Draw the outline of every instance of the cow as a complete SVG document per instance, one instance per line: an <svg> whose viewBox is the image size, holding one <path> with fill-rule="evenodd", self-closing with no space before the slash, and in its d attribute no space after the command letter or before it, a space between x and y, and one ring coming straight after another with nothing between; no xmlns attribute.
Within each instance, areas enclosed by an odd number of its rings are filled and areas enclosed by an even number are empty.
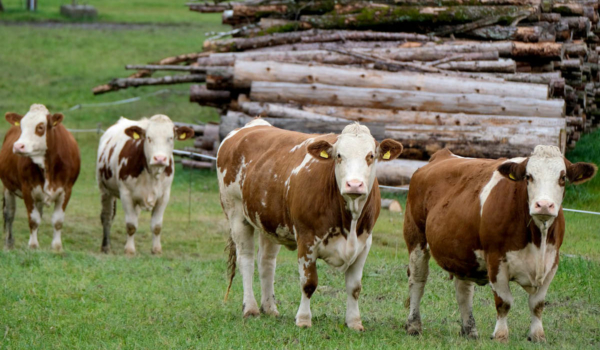
<svg viewBox="0 0 600 350"><path fill-rule="evenodd" d="M12 226L15 217L16 197L22 197L27 211L30 231L29 248L34 249L39 247L37 235L44 207L54 204L52 223L54 231L51 246L54 250L59 252L63 249L61 234L65 216L65 211L70 199L72 190L80 171L80 152L76 141L72 135L62 124L64 117L61 113L50 114L47 108L41 104L33 104L24 116L10 112L5 114L5 119L12 125L5 136L0 155L0 178L4 186L3 214L4 218L4 230L6 234L6 247L11 250L14 246Z"/></svg>
<svg viewBox="0 0 600 350"><path fill-rule="evenodd" d="M341 134L312 135L278 129L258 117L244 126L231 132L224 140L218 150L217 169L221 203L229 225L230 271L229 292L237 263L243 279L243 317L256 316L261 312L276 317L279 313L276 306L273 286L277 255L282 245L291 250L297 250L301 289L301 301L295 320L297 327L311 327L310 299L317 287L318 281L316 260L321 258L345 274L347 298L346 323L352 329L363 330L358 305L363 268L372 242L372 231L380 210L380 195L375 172L375 163L396 158L402 151L402 145L396 141L387 139L378 144L367 127L356 123L345 127ZM256 232L259 240L258 263L261 286L261 307L259 311L252 287L254 268L254 240Z"/></svg>
<svg viewBox="0 0 600 350"><path fill-rule="evenodd" d="M135 121L121 117L118 122L109 128L101 138L98 151L96 171L97 182L101 193L101 221L103 228L102 252L110 253L110 230L116 211L116 199L120 198L125 214L127 237L124 254L135 255L134 235L137 229L140 210L152 211L151 224L151 231L153 235L152 254L162 254L160 235L162 227L163 215L169 201L171 185L174 177L174 165L173 154L174 140L184 141L194 136L194 131L188 127L176 127L168 116L161 114Z"/></svg>
<svg viewBox="0 0 600 350"><path fill-rule="evenodd" d="M472 303L475 283L480 285L491 284L498 318L492 338L505 343L508 339L507 316L513 300L509 285L510 280L516 282L528 293L531 321L528 339L535 342L545 342L545 335L541 319L546 294L558 267L559 253L565 230L565 219L561 208L567 182L578 184L588 181L595 176L598 167L589 163L572 163L565 159L557 147L538 145L529 157L496 160L462 158L445 149L434 154L428 164L418 170L412 177L405 211L404 236L409 253L409 292L410 310L406 327L409 334L421 334L420 305L428 275L428 262L431 255L437 263L454 277L455 290L462 321L461 335L476 339L478 335L472 311Z"/></svg>

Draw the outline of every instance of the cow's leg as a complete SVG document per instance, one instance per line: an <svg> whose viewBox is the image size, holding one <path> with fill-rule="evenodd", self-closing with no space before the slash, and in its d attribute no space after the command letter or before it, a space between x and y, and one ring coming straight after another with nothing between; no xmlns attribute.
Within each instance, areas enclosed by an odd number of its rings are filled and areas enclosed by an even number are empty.
<svg viewBox="0 0 600 350"><path fill-rule="evenodd" d="M139 209L133 202L130 195L128 194L126 195L121 195L121 199L123 207L125 213L125 217L127 236L125 247L125 255L135 255L136 250L134 240L134 235L137 230L138 225Z"/></svg>
<svg viewBox="0 0 600 350"><path fill-rule="evenodd" d="M160 240L160 236L162 227L163 216L169 200L170 194L166 193L157 203L152 212L151 223L151 230L153 235L152 244L152 248L151 250L152 254L162 254L162 248Z"/></svg>
<svg viewBox="0 0 600 350"><path fill-rule="evenodd" d="M362 324L358 304L358 300L362 287L361 281L364 265L372 243L372 234L369 234L364 250L359 255L356 260L348 269L345 274L347 297L346 324L349 328L360 331L364 331L364 328Z"/></svg>
<svg viewBox="0 0 600 350"><path fill-rule="evenodd" d="M4 229L6 236L6 248L11 250L14 246L14 241L12 229L12 225L14 220L16 208L16 198L15 194L7 190L4 190L3 207Z"/></svg>
<svg viewBox="0 0 600 350"><path fill-rule="evenodd" d="M66 189L64 193L58 197L55 201L55 205L54 210L52 217L52 222L54 231L53 234L53 239L51 245L52 249L58 252L62 251L61 233L64 221L65 213L65 209L70 199L71 193L71 189Z"/></svg>
<svg viewBox="0 0 600 350"><path fill-rule="evenodd" d="M430 254L426 239L425 233L420 230L414 222L409 210L409 206L407 206L406 218L404 228L404 236L409 253L409 266L408 270L409 278L409 314L406 326L407 334L414 335L421 334L422 330L420 311L420 302L423 295L429 272L429 265Z"/></svg>
<svg viewBox="0 0 600 350"><path fill-rule="evenodd" d="M310 299L318 285L318 279L316 261L316 251L313 251L315 247L313 243L307 244L298 241L298 264L302 290L301 302L295 319L296 325L300 327L311 327L311 320Z"/></svg>
<svg viewBox="0 0 600 350"><path fill-rule="evenodd" d="M115 216L116 212L116 198L109 194L103 192L101 196L101 203L102 207L101 212L101 221L103 228L103 238L102 242L101 251L105 253L110 253L110 236L111 226Z"/></svg>
<svg viewBox="0 0 600 350"><path fill-rule="evenodd" d="M26 208L28 214L28 218L30 230L30 237L28 245L32 249L37 249L39 246L37 235L39 226L41 222L43 210L43 201L36 201L32 198L31 193L23 193L24 200Z"/></svg>
<svg viewBox="0 0 600 350"><path fill-rule="evenodd" d="M509 338L509 331L507 321L507 317L511 306L513 302L513 299L509 284L508 272L504 263L499 262L499 259L497 260L488 259L488 271L498 271L497 275L493 279L490 275L490 280L496 282L492 282L491 285L493 291L497 313L497 322L491 338L502 342L507 342ZM494 263L498 266L496 268L492 266Z"/></svg>
<svg viewBox="0 0 600 350"><path fill-rule="evenodd" d="M455 277L454 282L457 300L462 320L461 335L470 338L478 339L478 333L476 327L475 320L473 316L472 310L474 290L474 282L461 280Z"/></svg>
<svg viewBox="0 0 600 350"><path fill-rule="evenodd" d="M242 209L239 208L228 215L231 231L231 235L236 247L237 262L243 281L243 317L258 316L260 313L253 291L254 259L254 250L255 246L254 239L254 229L244 218Z"/></svg>
<svg viewBox="0 0 600 350"><path fill-rule="evenodd" d="M261 304L260 311L268 315L279 316L274 295L274 280L276 265L276 258L279 252L281 246L277 243L273 242L266 237L266 233L261 232L259 236L259 245L258 258L259 274L261 282Z"/></svg>
<svg viewBox="0 0 600 350"><path fill-rule="evenodd" d="M545 342L546 340L541 318L544 307L546 294L556 272L558 265L555 265L546 277L543 284L535 293L531 293L529 297L529 306L531 314L531 320L530 331L527 339L534 342Z"/></svg>

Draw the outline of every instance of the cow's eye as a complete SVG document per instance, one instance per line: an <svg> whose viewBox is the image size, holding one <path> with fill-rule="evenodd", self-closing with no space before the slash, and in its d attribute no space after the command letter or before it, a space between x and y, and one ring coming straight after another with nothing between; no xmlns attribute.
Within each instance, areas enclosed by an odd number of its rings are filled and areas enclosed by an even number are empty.
<svg viewBox="0 0 600 350"><path fill-rule="evenodd" d="M374 155L372 153L370 156L371 159L374 159Z"/></svg>
<svg viewBox="0 0 600 350"><path fill-rule="evenodd" d="M562 175L561 178L561 180L562 182L566 182L567 179L566 175Z"/></svg>
<svg viewBox="0 0 600 350"><path fill-rule="evenodd" d="M338 159L341 159L341 154L338 153L337 156Z"/></svg>
<svg viewBox="0 0 600 350"><path fill-rule="evenodd" d="M533 177L529 174L526 174L525 177L526 180L529 181L533 181Z"/></svg>

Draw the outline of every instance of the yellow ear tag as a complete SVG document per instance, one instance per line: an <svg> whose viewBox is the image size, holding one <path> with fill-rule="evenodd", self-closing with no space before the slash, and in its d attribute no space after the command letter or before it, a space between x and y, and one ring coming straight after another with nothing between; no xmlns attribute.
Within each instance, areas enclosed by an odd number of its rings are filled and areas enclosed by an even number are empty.
<svg viewBox="0 0 600 350"><path fill-rule="evenodd" d="M134 137L132 138L136 140L140 138L139 134L135 132L134 132L132 136Z"/></svg>
<svg viewBox="0 0 600 350"><path fill-rule="evenodd" d="M577 180L582 179L583 178L583 174L582 174L578 176Z"/></svg>
<svg viewBox="0 0 600 350"><path fill-rule="evenodd" d="M19 122L15 122L14 124L15 126L19 126L21 124Z"/></svg>
<svg viewBox="0 0 600 350"><path fill-rule="evenodd" d="M387 151L383 156L382 158L386 160L390 159L391 155L391 152L389 151Z"/></svg>
<svg viewBox="0 0 600 350"><path fill-rule="evenodd" d="M320 155L321 157L326 159L330 157L329 156L326 151L322 150L324 151L321 151Z"/></svg>
<svg viewBox="0 0 600 350"><path fill-rule="evenodd" d="M511 173L510 175L509 173L509 178L512 180L516 180L515 176Z"/></svg>
<svg viewBox="0 0 600 350"><path fill-rule="evenodd" d="M58 123L56 120L53 124L53 126L56 126Z"/></svg>
<svg viewBox="0 0 600 350"><path fill-rule="evenodd" d="M179 138L182 140L186 138L186 133L182 133Z"/></svg>

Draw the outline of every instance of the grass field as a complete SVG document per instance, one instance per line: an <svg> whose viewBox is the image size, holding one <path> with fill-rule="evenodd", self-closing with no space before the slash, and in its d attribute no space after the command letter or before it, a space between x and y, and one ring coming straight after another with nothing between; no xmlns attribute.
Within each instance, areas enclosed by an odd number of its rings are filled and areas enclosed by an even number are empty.
<svg viewBox="0 0 600 350"><path fill-rule="evenodd" d="M461 338L459 318L452 283L434 261L422 305L424 336L408 337L402 327L409 311L403 307L407 294L406 268L408 259L401 232L403 216L383 212L375 229L373 246L366 265L360 302L365 333L356 333L343 326L346 299L343 275L319 262L319 286L312 300L313 328L297 329L293 324L300 298L295 252L281 250L275 282L280 318L261 317L244 321L241 316L242 285L237 276L228 303L222 302L226 286L225 238L228 230L218 200L218 188L215 174L209 171L185 171L178 166L170 203L164 219L163 256L150 256L149 213L142 214L136 241L138 255L132 259L124 256L125 229L123 213L119 206L113 230L113 254L100 254L101 233L99 197L95 182L95 154L99 136L91 133L76 135L82 152L82 171L68 209L63 234L65 253L55 254L49 250L52 233L47 212L40 230L40 251L27 250L28 228L23 203L18 202L15 224L16 250L0 253L0 349L48 348L107 349L203 348L297 348L318 349L373 348L443 349L452 348L504 349L508 347L489 340L495 321L495 310L490 286L476 288L474 307L481 340L469 341ZM216 112L187 103L187 87L178 86L170 93L119 106L68 111L72 105L113 101L154 92L161 88L139 88L93 98L91 88L123 73L125 63L143 63L169 55L200 50L204 31L218 30L218 16L195 15L206 27L153 27L124 30L86 30L73 26L43 28L32 26L0 26L0 112L12 111L25 113L32 102L44 103L53 111L63 111L67 128L95 128L98 122L106 127L122 115L132 118L164 113L179 121L215 120ZM548 293L544 322L548 342L544 347L554 349L599 349L600 341L600 217L566 213L567 229L559 271ZM542 347L525 341L530 321L525 292L514 284L515 303L509 316L510 348L536 349ZM565 207L600 211L600 177L588 184L568 189ZM582 137L577 149L567 155L573 161L600 161L600 132ZM105 13L115 13L116 21L140 21L136 7L141 1L122 2L129 12L114 8L115 0L89 3L105 6ZM162 8L142 21L161 23L172 15ZM180 6L179 2L153 0L158 6ZM258 299L260 288L256 275L254 288ZM1 121L0 134L4 135L8 125ZM8 9L12 1L3 0ZM41 4L58 2L41 0Z"/></svg>

